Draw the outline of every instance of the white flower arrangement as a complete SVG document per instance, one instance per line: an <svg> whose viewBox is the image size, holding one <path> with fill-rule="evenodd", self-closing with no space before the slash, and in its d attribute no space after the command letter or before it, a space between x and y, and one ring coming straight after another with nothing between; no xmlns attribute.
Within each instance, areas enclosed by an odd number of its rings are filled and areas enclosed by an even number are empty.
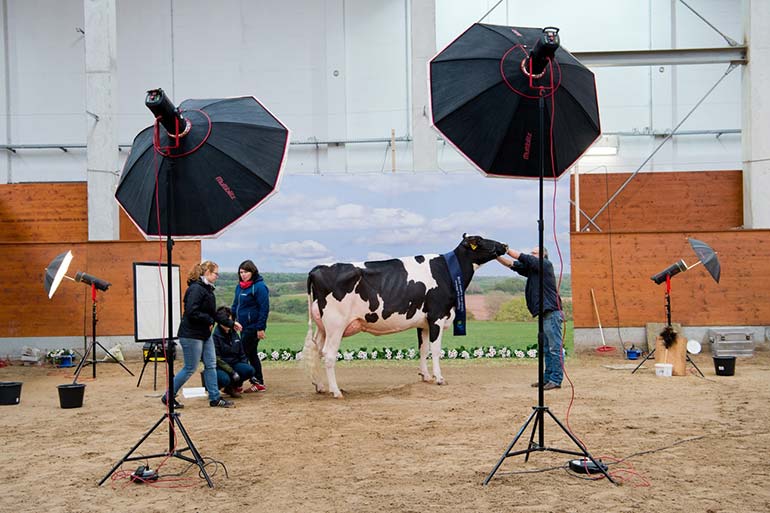
<svg viewBox="0 0 770 513"><path fill-rule="evenodd" d="M532 359L537 357L537 350L535 345L522 349L514 349L504 346L471 347L467 348L463 346L446 350L442 349L440 353L440 359L461 359L465 360L487 358L485 359L501 358ZM419 358L419 353L414 347L406 350L386 347L369 349L362 347L358 349L341 350L337 352L337 360L351 361L362 360L414 360ZM260 361L298 361L303 359L302 351L296 351L288 348L274 349L268 353L260 351L258 355ZM74 356L74 351L67 349L56 350L47 353L47 358L52 361L61 356ZM428 352L428 358L432 358L432 353Z"/></svg>
<svg viewBox="0 0 770 513"><path fill-rule="evenodd" d="M46 355L46 359L52 363L56 363L66 357L71 357L74 361L76 353L72 349L66 348L63 348L55 350L49 351Z"/></svg>

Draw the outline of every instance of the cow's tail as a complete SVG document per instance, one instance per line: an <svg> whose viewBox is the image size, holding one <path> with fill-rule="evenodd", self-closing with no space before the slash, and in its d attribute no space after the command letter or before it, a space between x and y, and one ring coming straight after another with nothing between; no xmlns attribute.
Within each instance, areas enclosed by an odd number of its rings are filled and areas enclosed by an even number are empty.
<svg viewBox="0 0 770 513"><path fill-rule="evenodd" d="M302 360L304 365L317 389L320 384L321 375L320 356L320 352L315 340L318 330L314 333L313 327L312 305L313 301L312 292L312 284L310 275L309 274L307 284L308 321L308 328L302 353Z"/></svg>

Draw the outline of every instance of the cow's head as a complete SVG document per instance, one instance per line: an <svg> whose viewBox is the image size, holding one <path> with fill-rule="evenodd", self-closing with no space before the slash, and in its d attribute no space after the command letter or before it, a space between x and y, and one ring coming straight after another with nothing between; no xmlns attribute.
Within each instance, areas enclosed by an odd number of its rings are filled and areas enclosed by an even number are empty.
<svg viewBox="0 0 770 513"><path fill-rule="evenodd" d="M463 233L463 240L460 246L465 248L473 263L479 265L483 264L497 257L505 254L508 248L508 245L490 239L486 239L480 236L469 236Z"/></svg>

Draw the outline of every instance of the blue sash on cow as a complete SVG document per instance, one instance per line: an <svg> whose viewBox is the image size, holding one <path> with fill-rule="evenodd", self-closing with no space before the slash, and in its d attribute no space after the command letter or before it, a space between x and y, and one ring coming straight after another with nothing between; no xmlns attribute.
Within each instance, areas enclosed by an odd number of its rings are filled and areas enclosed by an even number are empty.
<svg viewBox="0 0 770 513"><path fill-rule="evenodd" d="M455 252L450 252L442 255L447 264L455 292L456 300L455 317L453 323L453 336L466 336L466 314L464 296L464 289L461 270Z"/></svg>

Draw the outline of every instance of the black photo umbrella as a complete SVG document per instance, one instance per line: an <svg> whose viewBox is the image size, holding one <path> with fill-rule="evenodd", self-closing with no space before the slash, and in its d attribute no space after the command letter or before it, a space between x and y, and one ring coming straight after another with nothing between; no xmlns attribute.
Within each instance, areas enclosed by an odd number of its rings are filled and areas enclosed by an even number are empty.
<svg viewBox="0 0 770 513"><path fill-rule="evenodd" d="M477 168L487 176L539 178L539 275L543 276L543 182L545 177L557 179L601 135L594 75L561 47L557 28L549 27L542 29L477 24L473 25L433 58L429 64L432 121L435 128ZM557 419L544 403L544 310L544 280L540 278L538 324L538 404L485 480L486 485L507 457L524 454L526 460L533 451L552 451L580 456L577 466L588 472L600 472L614 483L605 466L593 458L582 443ZM578 447L579 451L552 448L545 445L544 429L545 415L549 416ZM516 451L511 450L531 423L532 429L528 448Z"/></svg>
<svg viewBox="0 0 770 513"><path fill-rule="evenodd" d="M430 61L429 67L432 119L435 128L477 168L488 175L539 178L541 165L547 170L544 176L556 178L569 168L601 134L594 75L568 52L559 47L557 29L552 30L553 38L543 29L476 24L470 27ZM545 126L539 127L539 101L545 99ZM542 163L535 152L542 140L546 142L545 158Z"/></svg>
<svg viewBox="0 0 770 513"><path fill-rule="evenodd" d="M167 252L167 283L172 284L172 260L173 238L194 238L215 237L236 221L257 207L278 189L289 143L289 130L255 98L250 96L218 99L186 100L177 109L161 89L149 90L144 103L155 116L155 124L136 135L116 192L117 202L146 237L165 237ZM124 462L159 457L176 457L197 465L209 486L213 484L205 468L205 464L174 410L173 385L173 287L168 286L167 345L168 387L166 394L168 411L110 471L98 484L103 484ZM170 427L168 451L148 456L131 455L166 418ZM182 450L176 445L174 426L180 431L188 446ZM191 450L191 457L181 452Z"/></svg>
<svg viewBox="0 0 770 513"><path fill-rule="evenodd" d="M699 258L699 262L687 268L689 269L701 263L706 269L714 280L719 283L721 272L720 264L715 251L707 244L697 239L689 238L688 240L693 250Z"/></svg>
<svg viewBox="0 0 770 513"><path fill-rule="evenodd" d="M289 130L256 99L250 96L220 99L184 100L177 111L160 89L148 93L147 106L158 116L165 130L159 128L157 123L139 133L134 140L130 154L125 164L116 193L117 200L142 233L148 236L169 235L179 238L215 237L240 218L254 209L278 189L289 141ZM172 203L168 205L168 188ZM173 137L178 129L180 137ZM173 167L173 179L169 176Z"/></svg>

